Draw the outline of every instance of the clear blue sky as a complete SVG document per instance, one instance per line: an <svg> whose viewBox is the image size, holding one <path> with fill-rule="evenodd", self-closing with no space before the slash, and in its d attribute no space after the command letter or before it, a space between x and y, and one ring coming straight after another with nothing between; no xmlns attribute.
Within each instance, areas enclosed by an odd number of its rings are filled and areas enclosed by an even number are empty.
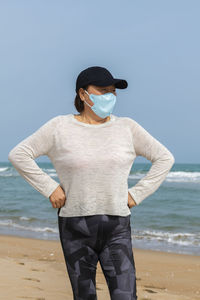
<svg viewBox="0 0 200 300"><path fill-rule="evenodd" d="M49 119L60 114L77 113L74 106L75 88L75 81L78 74L85 68L96 65L103 66L110 70L114 77L127 79L129 85L126 90L117 90L117 102L112 114L131 117L138 122L174 154L176 163L200 163L199 155L200 151L200 42L199 36L200 20L200 0L168 0L164 1L156 0L129 0L125 1L113 0L108 1L80 0L55 1L47 0L25 0L11 1L0 1L0 95L1 103L0 134L1 138L0 161L7 161L8 152L19 142L31 134ZM137 158L137 162L147 162L142 158ZM41 161L46 161L44 156Z"/></svg>

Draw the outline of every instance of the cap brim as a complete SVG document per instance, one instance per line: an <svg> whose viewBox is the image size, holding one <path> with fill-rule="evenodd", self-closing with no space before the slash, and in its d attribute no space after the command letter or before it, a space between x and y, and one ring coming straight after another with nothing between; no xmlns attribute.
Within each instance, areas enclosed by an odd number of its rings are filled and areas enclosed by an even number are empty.
<svg viewBox="0 0 200 300"><path fill-rule="evenodd" d="M119 89L123 89L127 88L128 84L126 80L120 79L114 79L114 83L115 87Z"/></svg>
<svg viewBox="0 0 200 300"><path fill-rule="evenodd" d="M110 81L104 80L94 81L89 84L91 84L99 86L104 86L115 85L115 87L119 89L123 89L127 88L128 84L126 80L120 79L114 79Z"/></svg>

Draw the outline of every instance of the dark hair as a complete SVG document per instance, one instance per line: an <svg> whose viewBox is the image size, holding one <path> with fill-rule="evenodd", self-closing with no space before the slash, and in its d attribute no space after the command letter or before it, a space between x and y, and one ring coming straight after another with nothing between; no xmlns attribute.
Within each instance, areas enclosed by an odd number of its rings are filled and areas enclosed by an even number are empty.
<svg viewBox="0 0 200 300"><path fill-rule="evenodd" d="M79 90L78 93L77 93L75 98L74 103L76 109L80 114L83 110L84 112L84 104L79 95ZM89 85L85 85L87 86L83 86L82 88L87 90L87 89Z"/></svg>

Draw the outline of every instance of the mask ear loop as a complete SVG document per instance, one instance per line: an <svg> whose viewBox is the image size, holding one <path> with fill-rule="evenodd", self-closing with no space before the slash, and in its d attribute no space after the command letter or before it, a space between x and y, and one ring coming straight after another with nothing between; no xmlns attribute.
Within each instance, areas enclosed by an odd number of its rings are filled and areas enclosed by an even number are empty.
<svg viewBox="0 0 200 300"><path fill-rule="evenodd" d="M91 106L84 100L85 103L91 108L93 106ZM84 90L88 95L89 97L89 93L85 90Z"/></svg>

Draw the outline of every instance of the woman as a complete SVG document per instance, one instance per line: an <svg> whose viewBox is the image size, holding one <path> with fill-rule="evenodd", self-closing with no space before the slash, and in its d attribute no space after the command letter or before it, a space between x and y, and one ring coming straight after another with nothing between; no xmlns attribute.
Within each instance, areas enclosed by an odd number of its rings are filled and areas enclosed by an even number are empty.
<svg viewBox="0 0 200 300"><path fill-rule="evenodd" d="M61 243L68 273L72 287L74 299L79 300L96 299L96 268L99 260L106 279L112 300L124 300L137 299L136 284L136 273L131 241L130 208L140 203L147 197L157 190L167 175L175 161L171 152L134 120L128 117L119 117L112 114L116 101L116 88L125 89L128 85L126 80L114 78L106 68L95 66L83 70L78 76L76 82L76 91L75 106L79 114L70 114L57 116L48 121L35 132L20 143L11 150L8 157L10 161L22 176L37 190L49 200L54 208L58 208L58 223ZM143 156L152 162L152 166L146 175L135 186L128 188L127 179L136 156ZM56 169L60 184L39 168L34 159L42 155L47 155Z"/></svg>

